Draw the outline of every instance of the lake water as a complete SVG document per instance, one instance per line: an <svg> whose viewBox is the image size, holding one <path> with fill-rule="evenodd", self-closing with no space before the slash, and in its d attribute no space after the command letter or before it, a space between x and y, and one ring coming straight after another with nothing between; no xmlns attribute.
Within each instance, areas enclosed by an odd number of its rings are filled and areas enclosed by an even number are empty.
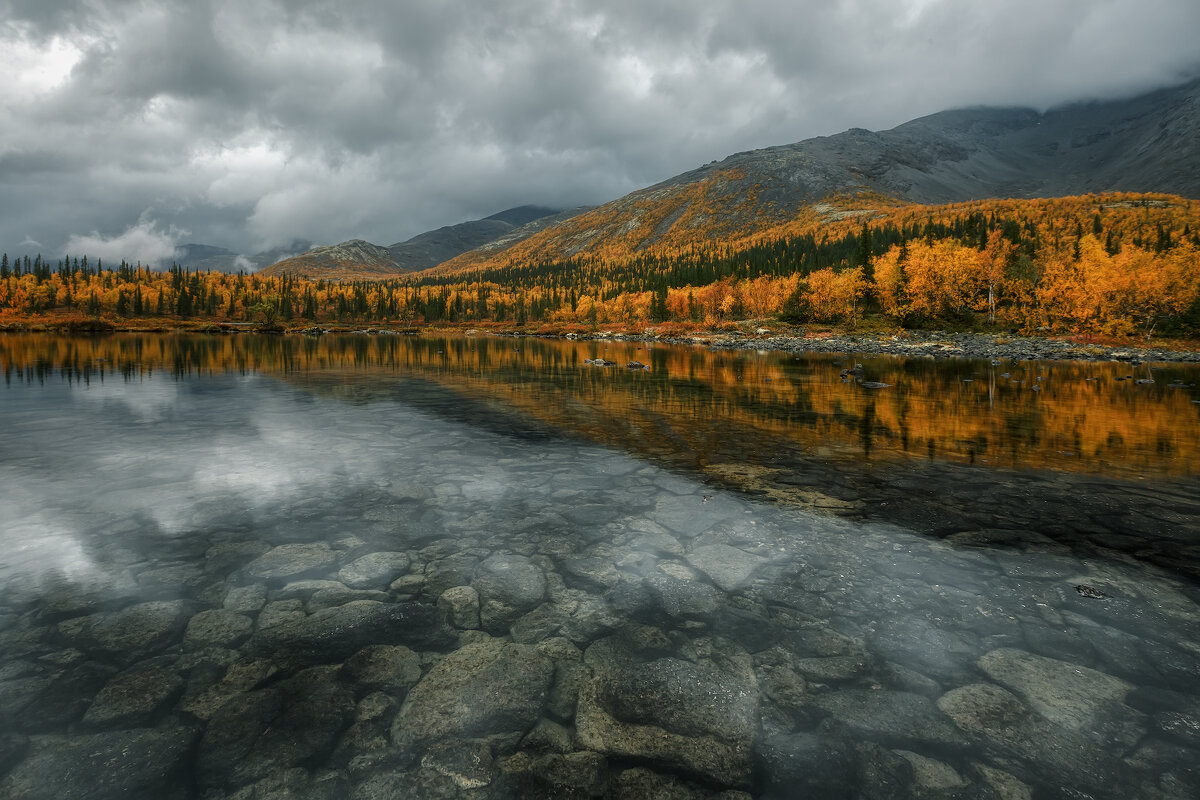
<svg viewBox="0 0 1200 800"><path fill-rule="evenodd" d="M130 335L84 338L4 334L0 348L0 798L587 798L1196 798L1200 782L1200 369L1185 366L949 360L727 352L630 342L347 335L308 337Z"/></svg>

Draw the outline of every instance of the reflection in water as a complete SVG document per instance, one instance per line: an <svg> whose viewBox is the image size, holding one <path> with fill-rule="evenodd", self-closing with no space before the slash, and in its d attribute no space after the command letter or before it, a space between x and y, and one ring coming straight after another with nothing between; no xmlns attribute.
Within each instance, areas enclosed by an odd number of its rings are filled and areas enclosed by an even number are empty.
<svg viewBox="0 0 1200 800"><path fill-rule="evenodd" d="M500 400L528 415L607 443L678 454L690 449L698 462L713 462L755 451L780 450L856 460L935 459L962 463L1147 477L1200 475L1200 369L1188 365L1132 366L1120 363L939 361L924 358L856 357L863 370L843 375L854 363L831 356L727 352L623 342L533 340L479 337L431 338L353 335L319 337L132 335L86 338L9 335L0 339L0 363L7 380L44 381L49 377L91 383L146 376L257 372L328 384L341 380L344 391L371 391L373 381L420 376L475 397ZM650 372L631 372L622 366L637 359L650 364ZM600 356L618 366L591 367L584 360ZM883 388L862 388L873 382L888 384Z"/></svg>
<svg viewBox="0 0 1200 800"><path fill-rule="evenodd" d="M0 336L4 433L0 450L0 796L468 798L1000 797L1191 798L1200 793L1200 592L1197 588L1194 389L1166 386L1190 373L1154 372L1155 384L1132 384L1112 365L988 364L863 358L863 379L891 384L875 391L843 379L834 359L730 354L632 344L349 336L323 339L128 336L95 340ZM584 364L595 356L651 364L649 373ZM1110 462L1126 452L1137 473Z"/></svg>

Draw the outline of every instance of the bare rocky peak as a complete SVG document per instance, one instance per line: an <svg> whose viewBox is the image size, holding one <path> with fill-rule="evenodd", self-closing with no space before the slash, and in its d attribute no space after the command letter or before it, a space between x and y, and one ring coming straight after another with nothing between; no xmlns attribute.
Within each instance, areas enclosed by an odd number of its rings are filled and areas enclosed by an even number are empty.
<svg viewBox="0 0 1200 800"><path fill-rule="evenodd" d="M1200 198L1200 79L1183 85L1124 100L1070 105L1041 113L1029 108L979 108L951 110L920 118L886 131L849 130L836 135L740 153L662 182L659 186L679 185L703 179L717 170L739 169L745 173L742 183L761 187L760 200L794 206L813 202L839 192L870 190L922 203L941 203L993 197L1049 197L1103 191L1158 191Z"/></svg>

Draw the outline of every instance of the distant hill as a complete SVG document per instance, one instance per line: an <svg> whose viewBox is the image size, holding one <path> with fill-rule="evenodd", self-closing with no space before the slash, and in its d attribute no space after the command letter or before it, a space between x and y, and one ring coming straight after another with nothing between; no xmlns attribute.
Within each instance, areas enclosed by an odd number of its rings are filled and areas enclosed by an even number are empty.
<svg viewBox="0 0 1200 800"><path fill-rule="evenodd" d="M389 249L356 238L339 244L317 247L264 268L259 274L266 275L288 274L312 278L361 279L378 279L397 276L397 270Z"/></svg>
<svg viewBox="0 0 1200 800"><path fill-rule="evenodd" d="M229 273L235 273L242 269L248 272L257 271L278 261L306 251L312 247L312 243L306 240L298 240L289 245L272 249L251 255L245 255L220 247L210 245L190 243L179 247L174 260L179 266L194 270L207 271L212 270Z"/></svg>
<svg viewBox="0 0 1200 800"><path fill-rule="evenodd" d="M335 279L393 277L430 268L468 251L485 246L497 240L514 243L540 231L551 221L564 218L580 211L562 212L547 208L527 205L505 210L482 219L442 227L383 248L357 240L336 245L312 249L271 266L264 274L294 274L315 278L322 277ZM360 263L352 260L358 253L366 260Z"/></svg>
<svg viewBox="0 0 1200 800"><path fill-rule="evenodd" d="M438 274L521 262L557 261L580 255L622 258L652 248L680 249L716 241L735 242L809 213L836 219L851 197L854 210L904 202L935 204L981 199L1053 197L1107 191L1163 192L1200 199L1200 79L1189 83L1126 100L1065 106L1044 113L1022 108L979 108L944 111L878 133L857 128L832 136L735 154L637 191L522 240L475 249L437 267Z"/></svg>

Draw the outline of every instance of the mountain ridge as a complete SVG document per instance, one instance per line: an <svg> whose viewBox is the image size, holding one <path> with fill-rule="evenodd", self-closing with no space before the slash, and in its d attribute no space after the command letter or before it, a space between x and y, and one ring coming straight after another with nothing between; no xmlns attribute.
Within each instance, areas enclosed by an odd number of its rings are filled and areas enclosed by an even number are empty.
<svg viewBox="0 0 1200 800"><path fill-rule="evenodd" d="M1040 112L1033 109L979 107L938 112L877 133L856 127L838 134L737 153L628 194L509 247L470 251L433 269L435 276L514 263L559 261L583 255L605 258L627 257L657 247L678 249L716 240L735 242L813 212L851 213L829 199L867 197L871 202L847 204L867 207L905 202L939 204L983 199L1052 197L1106 191L1160 192L1200 198L1200 78L1181 85L1125 100L1068 105Z"/></svg>
<svg viewBox="0 0 1200 800"><path fill-rule="evenodd" d="M267 275L286 274L329 279L394 277L427 269L499 239L515 242L540 231L547 223L542 220L558 220L571 213L533 205L523 205L501 211L484 218L437 228L385 247L358 240L314 248L293 257L279 261L261 272Z"/></svg>

